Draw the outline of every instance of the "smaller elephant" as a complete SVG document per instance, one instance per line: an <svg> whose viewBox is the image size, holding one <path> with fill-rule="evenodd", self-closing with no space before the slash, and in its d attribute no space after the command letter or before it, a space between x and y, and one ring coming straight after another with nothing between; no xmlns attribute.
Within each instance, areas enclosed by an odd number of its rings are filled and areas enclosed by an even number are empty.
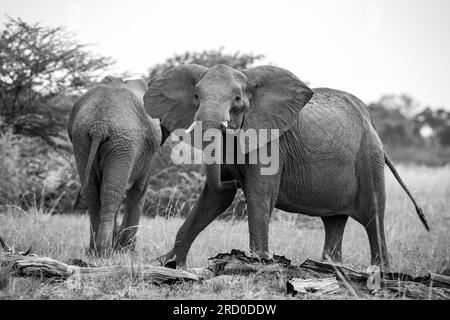
<svg viewBox="0 0 450 320"><path fill-rule="evenodd" d="M101 81L100 85L90 90L75 102L69 120L68 133L73 146L76 163L82 186L80 193L85 197L91 225L89 250L101 255L113 248L134 248L137 229L143 205L149 177L151 159L164 140L159 120L150 118L143 107L143 98L148 86L141 80L124 80L109 76ZM124 217L120 228L117 227L116 220L117 214L123 201L125 205Z"/></svg>

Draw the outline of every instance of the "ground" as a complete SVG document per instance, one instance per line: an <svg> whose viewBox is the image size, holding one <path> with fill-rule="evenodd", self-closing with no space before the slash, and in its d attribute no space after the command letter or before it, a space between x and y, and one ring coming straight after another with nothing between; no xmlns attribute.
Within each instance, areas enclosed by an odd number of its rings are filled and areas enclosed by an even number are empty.
<svg viewBox="0 0 450 320"><path fill-rule="evenodd" d="M450 167L435 168L412 166L398 166L400 174L422 208L431 226L431 232L427 232L421 224L409 199L387 169L386 173L387 181L386 227L387 243L391 258L393 270L418 275L434 272L438 273L450 267L450 211L447 206L450 195ZM236 299L316 299L395 298L384 293L374 296L362 293L358 298L345 290L339 294L319 297L312 295L292 297L286 294L286 278L278 275L268 277L259 275L239 276L231 283L219 282L200 284L154 285L130 278L113 281L107 278L87 281L76 287L70 283L51 283L38 279L11 277L7 270L1 270L0 275L0 299ZM2 208L0 215L0 236L20 250L33 246L33 253L67 262L76 257L100 265L150 263L170 249L177 231L184 219L175 217L171 218L142 219L138 236L138 245L135 254L120 254L106 258L94 258L85 254L88 239L89 221L87 216L63 215L48 216L38 208L28 213L12 206ZM277 211L272 218L270 226L270 250L274 253L288 257L295 264L301 264L306 258L320 259L324 236L321 220ZM246 221L216 221L201 233L191 249L187 262L188 267L202 267L207 265L207 259L221 252L228 252L232 249L248 250L248 229ZM367 237L362 227L353 220L347 224L343 244L344 262L358 268L367 268L370 262L369 247Z"/></svg>

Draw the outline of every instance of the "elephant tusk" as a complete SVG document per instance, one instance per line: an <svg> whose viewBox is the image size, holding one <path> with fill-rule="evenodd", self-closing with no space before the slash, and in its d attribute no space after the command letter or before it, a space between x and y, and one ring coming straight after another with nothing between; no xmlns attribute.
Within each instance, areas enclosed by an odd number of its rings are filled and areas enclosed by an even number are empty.
<svg viewBox="0 0 450 320"><path fill-rule="evenodd" d="M223 121L222 124L224 127L225 128L229 127L228 126L228 121Z"/></svg>
<svg viewBox="0 0 450 320"><path fill-rule="evenodd" d="M187 128L185 132L187 133L190 133L194 128L196 126L196 122L194 121L188 129Z"/></svg>

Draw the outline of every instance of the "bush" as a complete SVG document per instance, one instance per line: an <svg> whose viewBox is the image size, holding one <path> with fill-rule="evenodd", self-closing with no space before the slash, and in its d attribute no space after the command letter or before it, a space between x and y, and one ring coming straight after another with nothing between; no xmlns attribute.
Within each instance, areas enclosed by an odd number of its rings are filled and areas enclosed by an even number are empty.
<svg viewBox="0 0 450 320"><path fill-rule="evenodd" d="M4 133L0 133L0 160L1 158L0 167L0 204L5 204L18 199L25 192L26 186L24 182L24 177L18 164L20 160L20 148L15 137L10 130L8 130Z"/></svg>
<svg viewBox="0 0 450 320"><path fill-rule="evenodd" d="M58 212L65 212L70 209L72 200L75 196L78 189L77 178L73 157L68 153L57 151L47 145L42 139L22 136L13 134L11 130L7 128L6 132L0 133L0 157L2 160L0 163L0 204L18 204L25 208L37 205L53 208Z"/></svg>

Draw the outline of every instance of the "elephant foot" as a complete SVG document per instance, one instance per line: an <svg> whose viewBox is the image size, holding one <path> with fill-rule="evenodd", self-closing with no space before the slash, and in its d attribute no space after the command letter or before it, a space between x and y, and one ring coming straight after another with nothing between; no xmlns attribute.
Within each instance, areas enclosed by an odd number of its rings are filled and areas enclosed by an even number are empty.
<svg viewBox="0 0 450 320"><path fill-rule="evenodd" d="M102 247L98 247L98 246L96 247L89 247L86 252L87 256L88 255L99 257L102 257L112 255L114 251L112 247L113 246Z"/></svg>
<svg viewBox="0 0 450 320"><path fill-rule="evenodd" d="M334 251L335 252L324 251L322 254L322 258L321 260L325 262L330 260L333 262L338 263L342 263L342 254L338 252Z"/></svg>
<svg viewBox="0 0 450 320"><path fill-rule="evenodd" d="M157 260L160 264L160 265L164 267L173 269L180 268L184 268L186 265L186 258L185 256L177 255L172 251L170 251L170 252L164 255L157 258Z"/></svg>
<svg viewBox="0 0 450 320"><path fill-rule="evenodd" d="M133 244L129 243L119 243L114 246L114 250L115 252L124 253L129 253L134 252L136 251L136 247L134 243Z"/></svg>
<svg viewBox="0 0 450 320"><path fill-rule="evenodd" d="M101 257L102 256L108 256L114 253L113 243L112 242L112 238L104 238L96 237L98 238L94 240L96 241L91 242L88 250L88 254L95 256Z"/></svg>
<svg viewBox="0 0 450 320"><path fill-rule="evenodd" d="M136 237L134 236L121 235L118 238L114 243L114 250L117 251L125 251L127 252L132 251L130 252L135 251L136 245Z"/></svg>
<svg viewBox="0 0 450 320"><path fill-rule="evenodd" d="M251 250L250 249L249 253L251 256L261 260L270 260L271 258L268 252L267 251Z"/></svg>
<svg viewBox="0 0 450 320"><path fill-rule="evenodd" d="M86 256L95 256L95 252L96 250L91 246L90 245L87 249L86 247L84 251Z"/></svg>
<svg viewBox="0 0 450 320"><path fill-rule="evenodd" d="M382 273L383 272L389 272L390 270L390 263L388 255L387 255L382 258L378 255L372 258L371 259L371 265L375 265L379 267Z"/></svg>

